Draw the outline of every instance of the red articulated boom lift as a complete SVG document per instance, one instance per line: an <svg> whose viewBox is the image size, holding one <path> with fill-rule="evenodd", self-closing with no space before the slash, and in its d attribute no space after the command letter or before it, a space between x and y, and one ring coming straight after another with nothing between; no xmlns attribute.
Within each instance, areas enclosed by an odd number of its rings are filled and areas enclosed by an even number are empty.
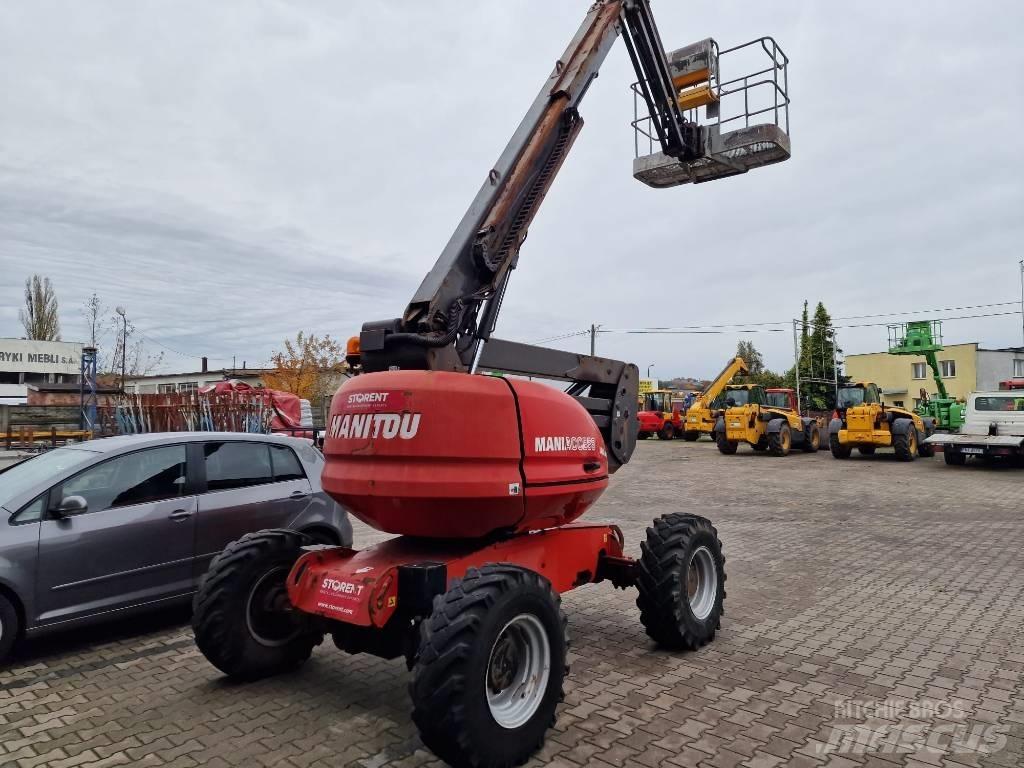
<svg viewBox="0 0 1024 768"><path fill-rule="evenodd" d="M327 634L342 650L408 660L414 719L425 745L454 766L508 766L521 764L541 746L562 695L568 640L559 595L581 585L607 580L617 587L636 586L642 623L653 640L670 649L695 649L713 639L723 611L725 572L721 544L710 521L692 514L669 514L653 522L638 561L625 555L623 535L615 524L576 522L606 490L610 475L631 459L637 436L638 371L634 364L492 339L503 297L529 226L583 123L577 108L618 35L623 36L640 82L633 87L645 100L659 148L655 186L710 180L779 160L778 143L765 142L764 126L758 126L755 142L743 144L742 129L722 134L718 123L703 126L683 113L703 104L716 114L720 95L717 46L709 40L666 57L647 0L597 0L401 318L365 324L348 357L362 368L333 398L325 446L324 488L363 522L397 537L363 550L317 546L291 530L262 531L234 542L214 560L195 601L193 624L198 647L215 666L235 679L253 679L298 667ZM565 391L517 375L567 381ZM472 375L485 371L512 373L512 377Z"/></svg>

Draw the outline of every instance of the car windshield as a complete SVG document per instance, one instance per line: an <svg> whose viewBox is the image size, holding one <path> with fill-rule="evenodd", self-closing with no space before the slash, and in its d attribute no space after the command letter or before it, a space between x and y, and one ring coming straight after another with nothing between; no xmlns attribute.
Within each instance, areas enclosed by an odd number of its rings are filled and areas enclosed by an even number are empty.
<svg viewBox="0 0 1024 768"><path fill-rule="evenodd" d="M767 404L775 407L788 408L790 405L788 394L784 392L767 392L766 394Z"/></svg>
<svg viewBox="0 0 1024 768"><path fill-rule="evenodd" d="M0 506L6 506L13 499L46 484L68 470L86 464L97 456L97 452L79 449L58 448L13 465L0 473Z"/></svg>
<svg viewBox="0 0 1024 768"><path fill-rule="evenodd" d="M728 407L738 406L742 406L749 403L749 394L750 390L744 389L737 389L733 390L728 390L724 393L725 397L725 402Z"/></svg>
<svg viewBox="0 0 1024 768"><path fill-rule="evenodd" d="M840 388L838 394L838 402L841 408L848 408L864 404L865 398L865 389L860 387L850 387L846 388Z"/></svg>
<svg viewBox="0 0 1024 768"><path fill-rule="evenodd" d="M995 411L1003 412L1012 411L1024 411L1024 397L1006 396L978 396L975 401L975 408L979 411L986 411L990 412Z"/></svg>

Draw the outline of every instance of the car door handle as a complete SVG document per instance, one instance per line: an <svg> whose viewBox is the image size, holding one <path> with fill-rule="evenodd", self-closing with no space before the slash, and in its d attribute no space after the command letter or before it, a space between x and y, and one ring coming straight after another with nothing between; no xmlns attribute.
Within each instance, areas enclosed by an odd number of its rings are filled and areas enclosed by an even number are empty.
<svg viewBox="0 0 1024 768"><path fill-rule="evenodd" d="M193 512L189 510L180 509L174 511L169 515L169 519L173 521L177 522L185 520L189 518L193 515Z"/></svg>

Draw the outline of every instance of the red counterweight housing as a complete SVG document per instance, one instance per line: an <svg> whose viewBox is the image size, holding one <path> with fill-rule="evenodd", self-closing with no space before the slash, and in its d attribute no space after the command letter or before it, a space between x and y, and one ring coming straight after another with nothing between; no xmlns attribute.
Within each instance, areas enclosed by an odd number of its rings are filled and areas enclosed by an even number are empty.
<svg viewBox="0 0 1024 768"><path fill-rule="evenodd" d="M605 444L591 416L572 397L550 386L534 382L463 373L405 370L364 374L346 381L333 398L324 449L326 464L322 477L323 489L360 519L382 532L436 538L479 538L497 531L530 531L562 525L580 517L608 486L608 462Z"/></svg>

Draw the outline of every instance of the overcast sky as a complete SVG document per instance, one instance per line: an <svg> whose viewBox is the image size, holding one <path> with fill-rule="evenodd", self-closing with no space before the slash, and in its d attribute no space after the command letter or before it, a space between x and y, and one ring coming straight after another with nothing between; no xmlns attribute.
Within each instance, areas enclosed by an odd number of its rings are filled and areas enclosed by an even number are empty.
<svg viewBox="0 0 1024 768"><path fill-rule="evenodd" d="M355 2L9 0L0 19L0 336L21 336L17 317L23 279L34 271L52 277L58 292L66 341L86 336L78 307L95 290L108 305L122 304L141 333L166 347L165 368L190 371L204 353L217 365L264 363L283 339L301 329L345 339L366 321L399 316L587 10L589 0ZM780 321L799 315L803 300L822 301L838 317L1019 301L1018 260L1024 257L1024 165L1015 139L1024 123L1024 6L1015 2L754 3L653 0L663 40L670 49L712 35L724 47L771 33L789 54L793 158L786 163L715 183L655 191L632 179L632 69L620 42L580 109L587 123L530 232L499 323L499 335L528 342L601 324L612 329ZM737 333L671 336L601 335L598 352L634 362L660 376L715 374L741 338L751 338L776 370L792 365L792 331ZM946 321L946 342L978 341L992 347L1021 343L1021 316ZM884 348L885 327L840 329L847 354ZM938 317L1019 311L1019 305L923 314ZM583 337L556 343L582 351Z"/></svg>

